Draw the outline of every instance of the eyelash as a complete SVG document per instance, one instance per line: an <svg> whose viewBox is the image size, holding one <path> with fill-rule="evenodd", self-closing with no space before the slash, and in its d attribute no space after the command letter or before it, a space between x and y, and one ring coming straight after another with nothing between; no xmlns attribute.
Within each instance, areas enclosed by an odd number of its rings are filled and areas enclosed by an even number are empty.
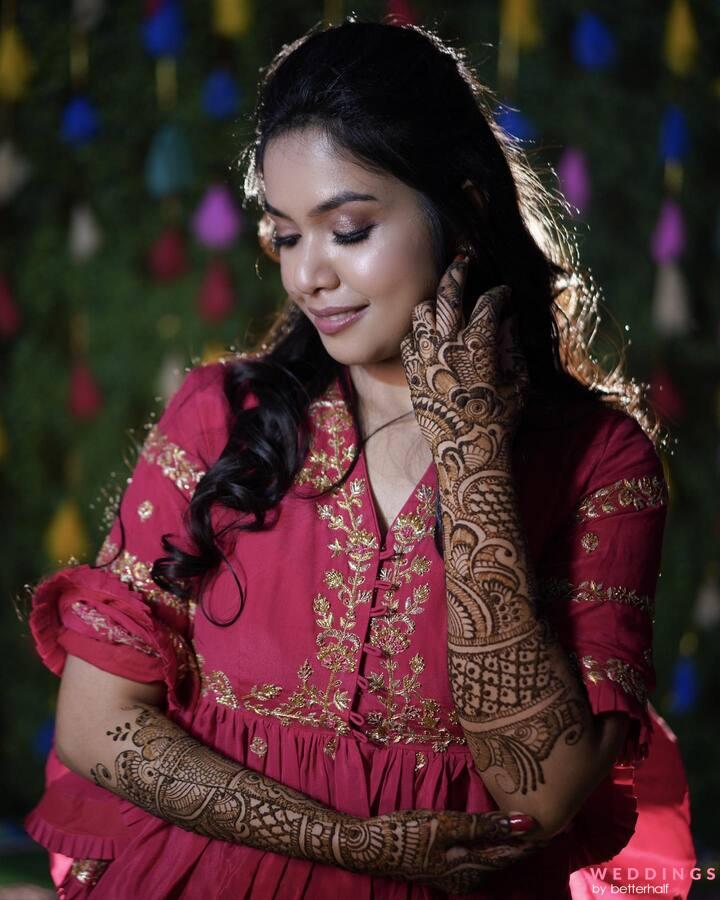
<svg viewBox="0 0 720 900"><path fill-rule="evenodd" d="M337 244L344 245L358 243L366 239L376 225L371 225L361 230L345 234L333 232ZM283 246L293 246L297 239L295 235L280 237L273 234L271 241L272 247L277 251Z"/></svg>

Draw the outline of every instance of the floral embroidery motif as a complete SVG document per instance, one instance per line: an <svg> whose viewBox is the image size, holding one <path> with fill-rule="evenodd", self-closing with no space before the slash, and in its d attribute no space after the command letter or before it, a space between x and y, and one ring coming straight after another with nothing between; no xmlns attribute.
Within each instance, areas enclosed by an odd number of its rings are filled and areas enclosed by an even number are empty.
<svg viewBox="0 0 720 900"><path fill-rule="evenodd" d="M581 544L588 554L592 553L599 545L599 536L594 532L586 532L581 539Z"/></svg>
<svg viewBox="0 0 720 900"><path fill-rule="evenodd" d="M110 572L119 576L120 580L129 585L134 589L142 592L145 599L152 603L161 603L185 615L188 611L188 602L167 591L160 589L151 577L152 563L140 561L137 557L125 550L118 556L119 546L106 537L97 555L95 564L99 566L107 566Z"/></svg>
<svg viewBox="0 0 720 900"><path fill-rule="evenodd" d="M205 660L202 654L196 652L196 658L198 663L201 686L201 696L205 696L211 692L215 694L216 703L237 711L241 706L231 685L229 678L224 672L217 670L207 673L205 669Z"/></svg>
<svg viewBox="0 0 720 900"><path fill-rule="evenodd" d="M137 512L139 517L142 522L146 521L152 516L154 509L153 503L149 500L144 500L138 507Z"/></svg>
<svg viewBox="0 0 720 900"><path fill-rule="evenodd" d="M625 661L613 657L609 658L602 663L593 657L588 655L580 658L579 662L582 664L581 673L584 679L594 684L607 679L619 685L622 690L643 705L648 700L648 693L643 676L638 670ZM578 658L576 654L572 653L569 655L578 663Z"/></svg>
<svg viewBox="0 0 720 900"><path fill-rule="evenodd" d="M540 587L543 597L551 602L572 600L574 602L611 602L635 607L648 614L654 622L654 599L648 595L639 594L635 590L621 586L611 586L605 587L602 583L591 580L585 580L575 585L565 578L546 578L540 582Z"/></svg>
<svg viewBox="0 0 720 900"><path fill-rule="evenodd" d="M632 507L636 510L666 505L668 493L667 485L664 479L654 475L628 479L622 479L594 491L582 500L576 514L576 522L581 523L618 512L627 507Z"/></svg>
<svg viewBox="0 0 720 900"><path fill-rule="evenodd" d="M324 490L342 476L346 467L353 459L355 447L353 442L347 443L346 437L348 430L352 428L352 419L338 385L334 383L310 405L309 414L314 427L313 438L317 429L326 433L329 450L317 446L315 440L311 439L311 446L304 464L295 479L295 485L299 486L309 483L319 490Z"/></svg>
<svg viewBox="0 0 720 900"><path fill-rule="evenodd" d="M172 480L179 489L186 493L192 494L205 472L188 458L184 449L169 440L162 432L156 424L149 431L142 448L140 455L150 463L158 465L161 469L164 476Z"/></svg>
<svg viewBox="0 0 720 900"><path fill-rule="evenodd" d="M71 866L70 871L71 876L75 878L83 884L92 885L96 884L100 877L106 869L111 860L79 859L74 859Z"/></svg>
<svg viewBox="0 0 720 900"><path fill-rule="evenodd" d="M81 601L74 601L71 606L73 613L82 621L93 628L93 630L101 634L109 641L113 643L128 645L149 656L159 657L159 653L143 640L112 621L98 610Z"/></svg>
<svg viewBox="0 0 720 900"><path fill-rule="evenodd" d="M415 764L414 768L415 772L417 772L424 768L427 764L427 756L424 752L418 751L415 755Z"/></svg>
<svg viewBox="0 0 720 900"><path fill-rule="evenodd" d="M259 757L263 757L266 755L268 747L267 742L259 736L252 739L249 747L250 751Z"/></svg>
<svg viewBox="0 0 720 900"><path fill-rule="evenodd" d="M465 744L465 739L441 724L441 709L438 701L423 696L420 676L425 668L425 659L417 652L409 661L410 674L398 678L399 656L410 649L417 616L421 615L429 595L428 584L412 584L415 578L425 576L430 568L430 561L423 554L411 555L415 545L426 536L434 534L434 490L426 485L420 485L415 494L418 504L414 513L399 516L392 527L394 555L388 565L383 567L379 578L391 584L383 593L383 603L388 612L372 618L370 643L382 652L379 664L383 671L370 673L368 677L370 693L376 696L383 708L367 713L368 738L381 743L431 743L435 751L442 752L452 743ZM399 589L412 585L411 592L402 602L398 595Z"/></svg>

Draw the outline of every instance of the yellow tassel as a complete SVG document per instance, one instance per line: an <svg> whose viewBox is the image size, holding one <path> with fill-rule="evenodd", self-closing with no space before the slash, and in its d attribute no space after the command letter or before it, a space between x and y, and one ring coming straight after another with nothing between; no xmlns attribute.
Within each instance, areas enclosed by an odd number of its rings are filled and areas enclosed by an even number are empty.
<svg viewBox="0 0 720 900"><path fill-rule="evenodd" d="M26 92L29 79L35 68L34 64L18 30L14 25L3 26L0 32L0 95L2 99L15 102L22 98Z"/></svg>
<svg viewBox="0 0 720 900"><path fill-rule="evenodd" d="M512 41L518 47L522 49L529 49L538 46L542 41L542 33L539 23L536 4L535 0L501 0L500 21L500 27L501 39Z"/></svg>
<svg viewBox="0 0 720 900"><path fill-rule="evenodd" d="M669 11L666 24L664 53L666 62L671 71L680 76L687 75L695 62L698 46L698 37L688 0L674 0Z"/></svg>
<svg viewBox="0 0 720 900"><path fill-rule="evenodd" d="M89 544L86 532L77 503L71 498L62 502L52 519L45 535L45 545L47 554L54 566L59 562L65 564L69 558L83 558L88 554Z"/></svg>
<svg viewBox="0 0 720 900"><path fill-rule="evenodd" d="M218 342L206 342L203 347L201 361L202 365L218 361L220 358L228 355L228 351L226 346Z"/></svg>
<svg viewBox="0 0 720 900"><path fill-rule="evenodd" d="M227 38L235 38L245 34L249 30L251 15L250 0L214 0L213 17L213 31Z"/></svg>

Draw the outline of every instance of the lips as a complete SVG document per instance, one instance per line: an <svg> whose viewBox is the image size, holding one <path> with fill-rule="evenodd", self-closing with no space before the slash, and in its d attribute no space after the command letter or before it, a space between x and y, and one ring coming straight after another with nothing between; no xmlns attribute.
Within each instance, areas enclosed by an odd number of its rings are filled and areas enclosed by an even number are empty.
<svg viewBox="0 0 720 900"><path fill-rule="evenodd" d="M327 307L321 310L315 311L308 309L316 327L322 334L332 335L346 328L363 316L369 304L355 307Z"/></svg>
<svg viewBox="0 0 720 900"><path fill-rule="evenodd" d="M331 306L316 310L308 307L308 311L314 316L321 318L325 318L330 316L343 314L346 315L364 308L365 304L351 307L335 306Z"/></svg>

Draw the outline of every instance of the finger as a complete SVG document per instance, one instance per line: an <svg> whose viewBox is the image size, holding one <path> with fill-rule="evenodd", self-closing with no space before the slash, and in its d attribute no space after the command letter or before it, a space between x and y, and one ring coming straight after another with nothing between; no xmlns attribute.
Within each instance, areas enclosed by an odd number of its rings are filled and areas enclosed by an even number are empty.
<svg viewBox="0 0 720 900"><path fill-rule="evenodd" d="M480 295L470 315L466 331L479 331L496 340L499 332L499 328L504 308L511 300L511 289L508 285L502 284L491 288Z"/></svg>
<svg viewBox="0 0 720 900"><path fill-rule="evenodd" d="M446 339L455 336L462 324L462 313L463 295L468 269L468 258L463 254L457 254L441 278L436 294L437 298L435 314L437 331L441 337Z"/></svg>

